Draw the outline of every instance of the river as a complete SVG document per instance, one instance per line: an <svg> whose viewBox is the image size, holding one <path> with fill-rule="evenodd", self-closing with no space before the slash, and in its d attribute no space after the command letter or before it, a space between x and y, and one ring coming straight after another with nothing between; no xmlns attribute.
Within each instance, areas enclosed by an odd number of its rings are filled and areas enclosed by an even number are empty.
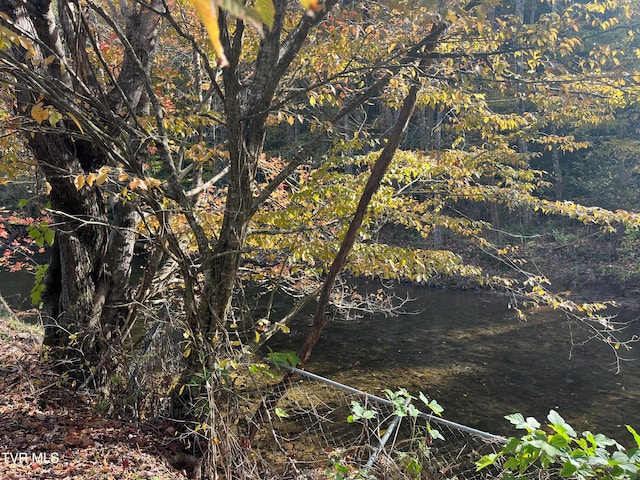
<svg viewBox="0 0 640 480"><path fill-rule="evenodd" d="M32 308L30 293L34 283L34 273L26 270L10 272L0 269L0 294L11 307L15 309L27 309Z"/></svg>
<svg viewBox="0 0 640 480"><path fill-rule="evenodd" d="M530 312L526 321L518 320L504 298L485 292L447 290L399 285L394 290L396 295L413 299L403 308L408 312L393 318L369 314L357 319L331 321L314 351L307 370L377 395L385 389L405 388L414 393L422 392L435 399L445 408L445 418L489 432L504 435L515 434L503 415L517 412L543 420L550 409L555 409L579 431L588 430L612 436L625 445L631 445L631 437L623 425L630 424L640 430L640 344L629 351L617 351L624 357L619 374L615 372L615 354L611 347L597 340L584 343L590 331L582 325L569 322L563 314L545 309ZM28 308L33 276L27 272L0 272L0 292L13 307ZM291 334L276 336L269 346L274 350L297 350L303 341L311 321L312 312L308 311L298 317L291 326ZM630 322L624 336L640 335L638 312L620 311L617 320ZM371 283L369 287L377 291L379 284Z"/></svg>
<svg viewBox="0 0 640 480"><path fill-rule="evenodd" d="M518 320L506 299L486 292L447 290L400 286L395 289L396 295L415 299L404 308L414 312L394 317L368 315L356 320L331 322L313 352L308 370L379 396L384 389L405 388L413 393L422 392L435 399L445 408L445 418L489 432L509 436L515 433L503 415L518 412L544 422L550 409L555 409L580 432L586 430L612 436L625 445L632 445L632 438L623 425L629 424L640 430L640 345L629 351L617 351L625 358L616 374L615 353L611 347L595 339L584 344L591 334L584 325L569 322L563 314L547 309L529 312L526 321ZM292 334L275 338L271 348L275 350L295 350L301 345L311 320L311 313L291 324ZM631 322L623 335L640 335L640 321L636 320L637 312L618 312L617 320Z"/></svg>

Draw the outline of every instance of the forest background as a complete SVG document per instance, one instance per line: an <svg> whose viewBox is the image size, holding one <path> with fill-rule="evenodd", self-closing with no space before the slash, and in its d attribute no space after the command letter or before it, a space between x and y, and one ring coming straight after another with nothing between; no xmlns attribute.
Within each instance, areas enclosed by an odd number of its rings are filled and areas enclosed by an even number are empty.
<svg viewBox="0 0 640 480"><path fill-rule="evenodd" d="M306 362L332 311L351 308L386 309L385 298L364 298L348 286L333 288L340 278L369 277L500 291L520 318L530 305L548 305L587 325L616 352L635 340L622 337L602 313L610 297L632 302L639 285L638 183L639 7L638 1L390 2L257 2L253 5L176 1L4 1L0 1L0 70L2 74L2 132L3 216L0 228L4 248L0 268L33 268L36 278L31 300L42 311L45 356L74 388L98 390L112 410L124 408L133 391L147 398L136 415L151 415L162 409L191 427L197 454L212 472L229 471L229 450L244 458L249 473L255 462L241 452L277 398L258 405L244 427L228 419L239 414L232 395L236 378L267 367L253 356L307 304L317 303L313 329L291 363ZM161 331L164 342L178 346L164 363L162 381L150 374L148 385L131 375ZM275 319L273 298L291 296L293 310ZM49 263L31 263L39 249L51 254ZM251 296L257 287L264 302L258 311ZM142 276L131 273L141 261Z"/></svg>

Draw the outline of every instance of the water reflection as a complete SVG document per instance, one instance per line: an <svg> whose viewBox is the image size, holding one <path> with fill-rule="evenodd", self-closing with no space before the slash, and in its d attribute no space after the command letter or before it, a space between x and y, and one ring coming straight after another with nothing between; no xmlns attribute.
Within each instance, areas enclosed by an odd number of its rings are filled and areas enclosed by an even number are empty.
<svg viewBox="0 0 640 480"><path fill-rule="evenodd" d="M615 373L615 356L611 347L595 340L584 344L590 333L584 326L571 323L560 313L542 309L531 313L526 321L519 321L508 307L506 300L483 292L467 292L400 287L416 300L407 307L422 313L391 318L370 316L354 321L333 321L314 350L308 370L378 395L383 389L404 387L413 392L421 391L443 404L447 418L482 430L505 435L513 434L504 414L519 412L543 421L550 409L557 409L578 431L587 430L608 434L629 445L632 438L624 427L625 422L640 429L640 379L637 374L640 357L636 349L623 353L626 359L619 374ZM271 349L298 349L307 330L310 317L297 319L290 336L277 337ZM627 334L640 334L640 322L633 321ZM620 319L633 320L634 312L620 312ZM395 292L402 298L406 292Z"/></svg>

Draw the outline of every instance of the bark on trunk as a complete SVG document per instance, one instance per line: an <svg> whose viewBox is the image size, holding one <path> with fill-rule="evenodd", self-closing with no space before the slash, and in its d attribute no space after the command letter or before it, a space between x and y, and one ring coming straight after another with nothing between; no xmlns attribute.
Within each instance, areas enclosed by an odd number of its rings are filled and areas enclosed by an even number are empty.
<svg viewBox="0 0 640 480"><path fill-rule="evenodd" d="M86 51L86 33L79 13L70 2L60 1L58 7L61 25L59 29L51 0L35 0L28 2L0 0L0 11L8 16L33 42L37 58L55 57L53 61L30 62L20 46L13 47L12 55L15 62L7 67L16 80L17 113L25 114L25 121L33 124L33 132L25 140L51 188L50 201L56 235L42 297L45 311L45 343L51 351L50 356L58 360L60 368L74 378L83 381L90 379L97 385L109 363L109 350L120 342L120 329L124 324L130 304L129 283L138 216L135 202L108 204L104 190L96 185L78 188L73 180L108 164L113 145L98 139L116 138L120 106L125 103L139 110L144 104L144 69L150 66L159 17L138 5L129 11L127 34L133 47L125 56L118 85L112 85L111 104L99 103L109 97L107 91L92 97L94 110L82 112L89 118L100 118L107 124L101 133L87 126L81 127L75 121L59 120L56 129L41 128L29 114L36 103L59 105L65 101L73 103L98 87ZM74 68L61 68L63 63Z"/></svg>

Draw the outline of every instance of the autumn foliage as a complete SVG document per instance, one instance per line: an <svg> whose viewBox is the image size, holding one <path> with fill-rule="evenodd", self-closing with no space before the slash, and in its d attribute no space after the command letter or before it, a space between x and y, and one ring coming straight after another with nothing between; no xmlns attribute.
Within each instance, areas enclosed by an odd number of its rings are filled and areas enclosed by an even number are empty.
<svg viewBox="0 0 640 480"><path fill-rule="evenodd" d="M170 413L190 425L194 452L229 471L235 459L220 452L235 452L250 464L240 427L231 421L238 408L227 395L239 374L245 374L254 354L316 295L351 226L354 237L338 274L427 283L438 276L506 292L516 315L525 316L527 305L549 305L593 326L596 335L617 350L628 344L598 315L607 304L576 302L568 293L554 293L545 274L528 267L518 248L525 236L509 231L508 219L547 215L570 218L608 233L639 228L640 217L632 212L578 204L562 196L561 188L565 161L592 147L585 131L637 109L640 87L637 1L538 2L311 2L213 0L128 2L45 0L24 3L0 0L0 68L4 101L0 115L3 180L14 181L30 164L38 167L37 191L46 195L46 219L22 220L31 240L5 245L1 268L9 256L49 247L50 265L41 271L36 303L42 304L47 350L75 386L97 388L117 404L124 389L142 389L132 374L162 330L166 342L178 347L167 361L173 371L162 373L162 395L171 397ZM392 155L369 201L360 203L372 170L386 152ZM246 294L249 288L268 293L267 312L254 313ZM272 302L275 295L293 298L292 311L276 318ZM485 271L468 259L484 254L507 268ZM3 210L0 237L13 243L9 228L20 222ZM409 99L416 99L402 126L397 118ZM328 303L350 302L329 288ZM361 225L351 223L359 203L362 209Z"/></svg>

